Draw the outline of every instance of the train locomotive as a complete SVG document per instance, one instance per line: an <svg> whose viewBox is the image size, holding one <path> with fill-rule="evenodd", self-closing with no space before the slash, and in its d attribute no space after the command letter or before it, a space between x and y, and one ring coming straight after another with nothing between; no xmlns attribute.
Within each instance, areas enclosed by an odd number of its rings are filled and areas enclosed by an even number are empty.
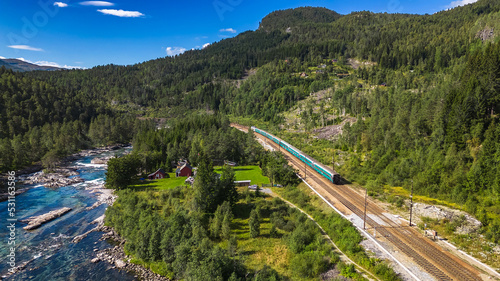
<svg viewBox="0 0 500 281"><path fill-rule="evenodd" d="M274 142L285 149L304 163L312 168L320 174L331 182L335 184L340 184L341 178L339 174L334 172L333 173L324 168L321 164L317 163L311 158L306 155L296 148L284 141L267 132L256 127L252 126L251 128L253 131L262 135Z"/></svg>

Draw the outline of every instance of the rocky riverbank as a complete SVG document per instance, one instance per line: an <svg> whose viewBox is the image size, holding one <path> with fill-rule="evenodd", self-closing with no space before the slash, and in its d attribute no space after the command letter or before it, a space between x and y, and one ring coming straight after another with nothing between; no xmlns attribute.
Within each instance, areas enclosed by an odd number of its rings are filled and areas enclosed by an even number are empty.
<svg viewBox="0 0 500 281"><path fill-rule="evenodd" d="M122 269L134 274L136 278L140 280L157 281L168 281L169 279L161 276L142 266L131 263L130 258L125 255L123 247L126 241L116 233L113 228L104 225L104 215L92 222L98 225L95 228L83 234L73 238L73 243L77 243L86 237L91 233L96 231L105 232L99 240L101 241L106 240L111 240L117 244L117 245L112 248L105 249L100 251L94 250L96 252L96 256L90 260L94 263L103 262L107 262L114 268Z"/></svg>
<svg viewBox="0 0 500 281"><path fill-rule="evenodd" d="M110 240L114 241L117 245L112 248L105 249L100 251L96 251L96 256L90 260L94 263L103 262L107 262L114 268L126 270L134 274L139 280L158 281L168 281L169 279L161 276L142 266L131 263L129 258L126 255L123 248L126 240L122 238L112 228L104 225L105 214L91 222L97 226L83 234L74 237L72 241L73 243L77 243L84 239L92 232L104 232L99 241ZM100 205L106 203L109 207L113 204L117 197L113 190L105 189L103 184L99 184L94 186L90 186L86 188L98 193L98 201L91 206L86 208L87 211L95 208Z"/></svg>
<svg viewBox="0 0 500 281"><path fill-rule="evenodd" d="M85 150L73 154L64 158L55 165L57 167L46 173L43 169L42 165L38 163L18 171L16 171L17 183L19 185L29 185L42 184L46 187L55 188L79 183L84 181L78 176L77 167L68 167L70 163L81 158L115 150L125 147L130 146L130 144L119 144L109 146ZM7 192L7 187L1 189L0 194L0 202L7 200L9 195ZM100 157L94 164L106 164L111 157ZM2 182L6 187L7 178L7 174L2 174L0 177L0 187L2 187ZM28 190L31 187L25 187L16 190L16 196Z"/></svg>
<svg viewBox="0 0 500 281"><path fill-rule="evenodd" d="M97 252L96 258L90 260L95 263L102 261L106 262L112 265L112 268L117 268L126 270L134 274L136 278L140 280L157 281L166 281L170 280L160 275L155 273L150 270L138 265L131 263L129 257L128 259L123 250L123 246L117 244L117 246Z"/></svg>

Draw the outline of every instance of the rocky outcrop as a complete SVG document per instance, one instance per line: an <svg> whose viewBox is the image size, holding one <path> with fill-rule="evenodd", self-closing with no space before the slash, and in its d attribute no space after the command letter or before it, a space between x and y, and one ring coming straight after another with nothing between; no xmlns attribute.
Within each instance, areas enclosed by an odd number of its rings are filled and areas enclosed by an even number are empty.
<svg viewBox="0 0 500 281"><path fill-rule="evenodd" d="M452 222L458 220L462 221L461 225L454 231L458 234L466 234L473 233L477 231L481 228L482 224L481 222L469 214L465 212L441 206L429 205L421 203L413 203L413 211L416 216L423 217L440 220L444 219L448 220ZM409 202L406 203L409 204Z"/></svg>
<svg viewBox="0 0 500 281"><path fill-rule="evenodd" d="M476 35L476 37L481 39L483 42L486 41L492 40L495 36L494 30L493 28L485 27L483 30L479 31Z"/></svg>
<svg viewBox="0 0 500 281"><path fill-rule="evenodd" d="M60 209L52 211L48 213L38 216L31 217L27 219L23 220L21 220L21 222L28 223L28 225L22 228L26 230L31 230L35 229L39 227L43 224L53 220L67 213L73 209L66 207Z"/></svg>

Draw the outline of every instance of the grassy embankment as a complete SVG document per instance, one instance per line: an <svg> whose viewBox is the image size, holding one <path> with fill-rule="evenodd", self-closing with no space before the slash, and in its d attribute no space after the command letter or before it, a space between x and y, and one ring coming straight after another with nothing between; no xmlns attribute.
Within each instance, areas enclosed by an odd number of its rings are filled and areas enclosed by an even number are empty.
<svg viewBox="0 0 500 281"><path fill-rule="evenodd" d="M326 233L338 247L342 251L355 262L382 280L399 280L399 278L393 270L388 266L386 262L367 254L359 244L364 239L351 222L347 221L338 214L313 192L303 182L296 187L280 188L272 188L274 192L296 205L307 213L324 229ZM354 270L354 267L348 266L342 264L340 267L342 274L349 277L349 272Z"/></svg>

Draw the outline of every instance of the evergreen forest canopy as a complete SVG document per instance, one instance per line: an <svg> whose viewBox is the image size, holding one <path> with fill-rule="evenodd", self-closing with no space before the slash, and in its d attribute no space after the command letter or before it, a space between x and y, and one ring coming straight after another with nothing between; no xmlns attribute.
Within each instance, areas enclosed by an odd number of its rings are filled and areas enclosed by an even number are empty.
<svg viewBox="0 0 500 281"><path fill-rule="evenodd" d="M358 122L346 126L343 136L332 145L348 153L348 159L341 169L345 177L361 182L376 191L385 184L408 186L413 179L418 193L441 198L463 204L484 223L487 237L496 242L500 241L500 182L500 131L498 123L500 108L500 42L500 1L481 0L476 3L430 15L378 14L364 11L343 15L325 9L308 7L274 12L264 18L258 30L245 32L233 38L222 40L202 50L189 51L179 56L162 58L130 66L106 65L87 70L16 73L4 69L0 70L0 170L16 169L52 155L63 155L81 148L118 142L129 142L145 123L138 124L136 117L178 117L198 111L206 111L235 116L245 116L275 124L284 122L280 113L288 110L312 92L330 88L334 89L331 101L335 108L357 118ZM152 157L163 156L177 149L175 143L166 143L146 153ZM353 70L349 59L372 62ZM311 69L325 63L325 68L312 73ZM161 165L161 161L153 160L151 165ZM344 73L351 76L340 79Z"/></svg>

